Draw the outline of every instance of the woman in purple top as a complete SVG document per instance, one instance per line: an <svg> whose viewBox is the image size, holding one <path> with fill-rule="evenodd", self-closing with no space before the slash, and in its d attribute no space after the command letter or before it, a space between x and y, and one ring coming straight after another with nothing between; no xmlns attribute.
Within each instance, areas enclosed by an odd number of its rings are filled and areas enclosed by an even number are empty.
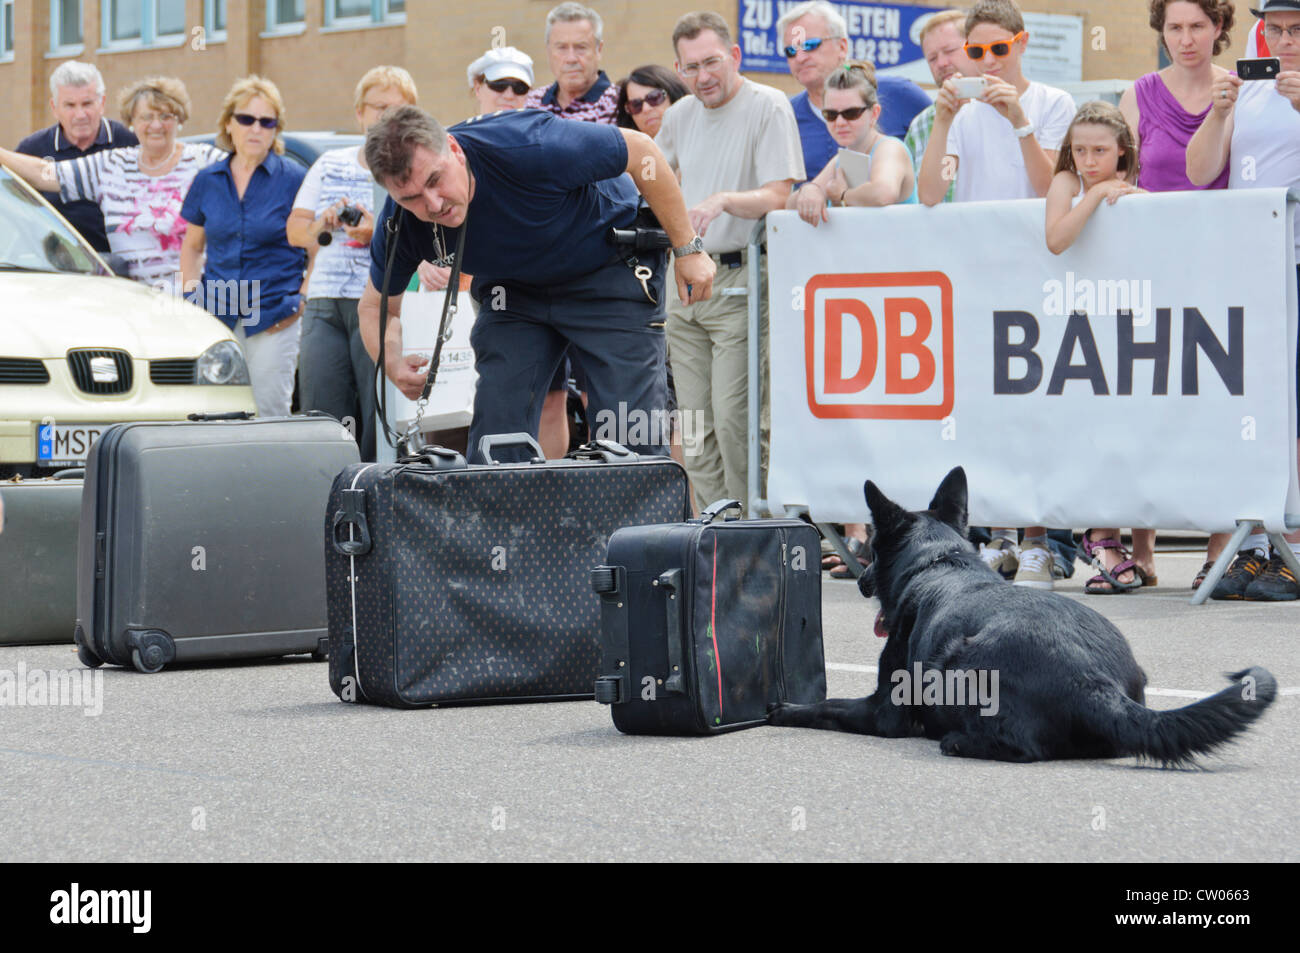
<svg viewBox="0 0 1300 953"><path fill-rule="evenodd" d="M1120 109L1136 137L1142 159L1138 185L1149 191L1167 191L1203 188L1222 189L1227 185L1227 170L1209 186L1194 186L1187 178L1185 168L1186 145L1210 110L1211 85L1227 71L1213 64L1212 58L1230 45L1229 30L1233 24L1234 8L1230 0L1150 0L1150 24L1160 35L1160 41L1172 61L1170 66L1142 77L1121 97Z"/></svg>
<svg viewBox="0 0 1300 953"><path fill-rule="evenodd" d="M1149 0L1150 26L1159 33L1160 42L1172 62L1168 67L1141 77L1121 98L1119 107L1135 138L1141 157L1138 186L1150 192L1226 188L1228 180L1228 170L1206 186L1195 186L1186 176L1186 146L1210 111L1212 83L1227 72L1213 63L1213 58L1230 45L1229 31L1235 19L1231 0ZM1115 577L1123 585L1140 578L1148 588L1154 584L1154 529L1133 529L1133 555L1137 571L1129 570ZM1192 586L1198 585L1229 537L1218 533L1210 541L1210 558ZM1097 552L1110 569L1127 555L1121 548L1107 548ZM1115 539L1089 539L1084 547L1087 552L1095 542L1110 545Z"/></svg>

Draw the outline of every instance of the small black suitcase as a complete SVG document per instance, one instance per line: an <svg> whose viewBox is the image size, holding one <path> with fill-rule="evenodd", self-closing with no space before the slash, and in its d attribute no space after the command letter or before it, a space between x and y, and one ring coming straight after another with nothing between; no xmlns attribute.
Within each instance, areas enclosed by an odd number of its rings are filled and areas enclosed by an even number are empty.
<svg viewBox="0 0 1300 953"><path fill-rule="evenodd" d="M395 464L365 464L347 468L335 482L326 516L325 543L329 615L331 688L342 701L411 708L450 703L590 699L599 665L600 601L590 588L589 571L603 560L609 536L622 525L677 522L689 515L686 471L667 457L640 457L609 441L598 441L561 460L547 461L528 434L485 436L479 451L487 461L501 447L528 447L535 455L530 463L468 465L460 454L438 447Z"/></svg>
<svg viewBox="0 0 1300 953"><path fill-rule="evenodd" d="M237 414L178 421L118 424L103 431L88 454L78 549L76 639L80 661L92 667L108 662L154 673L172 661L270 657L309 653L321 658L327 652L324 569L319 540L320 513L336 473L359 459L356 442L340 423L325 415L253 419Z"/></svg>
<svg viewBox="0 0 1300 953"><path fill-rule="evenodd" d="M724 732L765 723L768 706L774 703L816 703L826 698L821 621L820 536L814 527L796 520L713 521L718 514L741 504L731 499L714 504L685 524L623 528L611 536L606 563L592 571L592 584L602 599L602 674L594 686L597 701L610 705L615 727L628 734L694 735Z"/></svg>
<svg viewBox="0 0 1300 953"><path fill-rule="evenodd" d="M48 477L0 484L0 494L4 502L4 527L0 537L0 644L72 643L75 622L76 602L76 556L84 469L61 470Z"/></svg>

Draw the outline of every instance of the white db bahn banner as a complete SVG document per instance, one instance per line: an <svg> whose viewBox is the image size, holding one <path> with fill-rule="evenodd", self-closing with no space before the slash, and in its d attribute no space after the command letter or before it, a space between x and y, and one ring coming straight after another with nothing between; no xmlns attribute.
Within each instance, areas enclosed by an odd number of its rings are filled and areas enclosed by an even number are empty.
<svg viewBox="0 0 1300 953"><path fill-rule="evenodd" d="M1284 513L1300 513L1296 474L1296 299L1293 235L1285 189L1131 196L1097 210L1072 248L1056 257L1045 249L1043 200L837 210L815 230L789 211L767 216L771 343L772 433L767 498L773 507L805 505L818 520L861 521L867 516L862 484L868 478L909 508L924 508L945 472L959 464L967 470L973 525L1109 526L1225 530L1238 518L1262 519L1269 529L1283 529Z"/></svg>

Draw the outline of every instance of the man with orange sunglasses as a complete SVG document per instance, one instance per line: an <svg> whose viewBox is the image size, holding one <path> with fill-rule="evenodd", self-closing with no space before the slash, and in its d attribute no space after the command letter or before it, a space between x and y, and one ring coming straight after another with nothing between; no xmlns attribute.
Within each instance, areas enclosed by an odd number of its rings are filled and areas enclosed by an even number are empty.
<svg viewBox="0 0 1300 953"><path fill-rule="evenodd" d="M955 177L954 201L1009 199L1044 197L1050 184L1059 147L1076 109L1070 94L1025 78L1020 62L1029 41L1021 11L1014 0L978 0L967 17L965 50L986 82L983 91L974 99L960 99L955 79L946 80L936 98L936 120L923 158L919 186L919 199L928 206L940 203Z"/></svg>
<svg viewBox="0 0 1300 953"><path fill-rule="evenodd" d="M1020 62L1029 41L1021 11L1013 0L978 0L965 20L965 51L985 82L976 98L960 98L957 76L945 80L936 98L934 127L924 152L918 184L919 200L930 207L941 202L952 183L954 202L1045 197L1052 178L1058 150L1077 108L1066 92L1026 79ZM992 529L990 543L981 546L981 556L991 568L1022 586L1053 589L1054 580L1072 574L1075 552L1068 531L1050 540L1044 527L1026 528L1022 548L1018 549L1016 529Z"/></svg>

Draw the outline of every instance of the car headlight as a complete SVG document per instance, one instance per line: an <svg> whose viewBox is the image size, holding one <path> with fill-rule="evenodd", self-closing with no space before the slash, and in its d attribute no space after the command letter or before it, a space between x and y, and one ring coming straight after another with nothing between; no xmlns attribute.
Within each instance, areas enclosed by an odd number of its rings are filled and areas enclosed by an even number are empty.
<svg viewBox="0 0 1300 953"><path fill-rule="evenodd" d="M247 366L243 353L236 342L227 340L218 342L206 350L197 360L197 383L202 384L227 385L246 385L250 383Z"/></svg>

